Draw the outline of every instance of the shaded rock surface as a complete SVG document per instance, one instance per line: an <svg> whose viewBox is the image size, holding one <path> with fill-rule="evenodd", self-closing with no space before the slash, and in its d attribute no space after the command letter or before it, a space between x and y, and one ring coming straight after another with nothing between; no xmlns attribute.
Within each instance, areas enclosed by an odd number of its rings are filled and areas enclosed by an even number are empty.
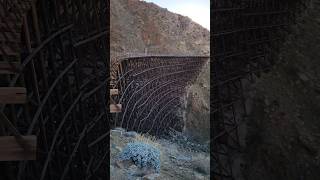
<svg viewBox="0 0 320 180"><path fill-rule="evenodd" d="M297 26L293 27L293 32L289 37L280 52L279 61L270 74L263 74L262 79L257 79L257 83L251 87L253 92L255 92L254 101L252 108L251 118L248 122L248 136L246 158L247 165L244 171L246 175L246 179L259 179L263 180L276 179L303 179L308 180L319 179L320 173L320 123L319 119L320 115L320 63L319 59L320 55L320 26L319 22L320 8L318 2L314 2L313 8L309 9L307 13L299 18Z"/></svg>
<svg viewBox="0 0 320 180"><path fill-rule="evenodd" d="M207 62L204 66L203 70L200 73L197 79L194 84L187 88L187 93L185 97L186 101L184 112L183 111L184 116L185 126L183 132L195 138L200 141L204 142L208 142L210 139L210 62Z"/></svg>

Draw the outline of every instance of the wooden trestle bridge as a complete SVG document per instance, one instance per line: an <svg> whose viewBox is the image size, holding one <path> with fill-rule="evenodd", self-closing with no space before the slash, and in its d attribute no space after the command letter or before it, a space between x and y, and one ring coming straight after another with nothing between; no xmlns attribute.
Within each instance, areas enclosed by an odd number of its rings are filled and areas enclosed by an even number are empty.
<svg viewBox="0 0 320 180"><path fill-rule="evenodd" d="M0 105L0 180L23 180L104 179L108 176L108 161L109 143L104 134L109 130L108 123L107 86L108 82L107 61L109 44L107 43L109 18L109 2L98 0L0 0Z"/></svg>
<svg viewBox="0 0 320 180"><path fill-rule="evenodd" d="M166 132L170 127L177 130L181 131L183 127L182 119L176 113L183 104L182 99L187 86L194 82L205 63L210 59L206 56L141 56L137 57L123 58L117 65L113 67L115 70L111 76L112 77L110 93L111 97L110 112L114 114L113 120L110 125L115 127L119 126L129 130L134 130L140 132L149 133L158 136Z"/></svg>
<svg viewBox="0 0 320 180"><path fill-rule="evenodd" d="M181 105L181 98L186 86L194 81L202 66L210 57L192 56L161 56L133 57L122 59L117 66L111 67L113 79L109 83L108 60L108 23L109 1L89 0L84 1L76 0L0 0L0 101L1 106L0 119L0 168L4 173L0 173L0 179L21 180L105 179L108 175L108 160L109 144L108 140L109 126L121 126L129 129L156 134L162 133L169 127L182 129L181 117L177 117L176 112ZM111 104L107 103L110 89Z"/></svg>
<svg viewBox="0 0 320 180"><path fill-rule="evenodd" d="M213 0L211 3L213 42L212 41L213 51L210 51L213 55L211 73L211 121L213 129L211 129L212 136L211 143L211 171L214 179L237 179L234 172L245 172L245 164L240 165L235 159L243 155L246 144L240 141L239 132L240 124L245 123L248 116L248 111L246 105L246 99L243 88L246 84L254 82L254 77L260 76L261 73L270 71L275 62L282 43L290 29L290 25L294 24L295 20L303 11L308 6L309 0L294 0L290 1L268 0Z"/></svg>
<svg viewBox="0 0 320 180"><path fill-rule="evenodd" d="M182 123L176 112L181 105L181 97L186 86L194 81L202 66L210 58L199 56L150 56L125 58L115 67L110 84L107 59L109 46L107 42L109 18L109 1L91 0L0 0L0 159L1 179L22 180L105 179L109 173L107 159L109 150L108 133L110 126L121 126L127 129L160 135L170 127L180 130ZM239 142L238 125L248 117L242 87L245 82L251 82L251 78L269 70L276 59L277 52L290 26L309 1L297 0L288 1L270 0L213 0L211 4L212 18L213 58L211 64L211 119L213 138L211 142L211 168L214 179L234 179L234 154L243 152L243 147ZM109 99L109 88L111 104L107 103Z"/></svg>

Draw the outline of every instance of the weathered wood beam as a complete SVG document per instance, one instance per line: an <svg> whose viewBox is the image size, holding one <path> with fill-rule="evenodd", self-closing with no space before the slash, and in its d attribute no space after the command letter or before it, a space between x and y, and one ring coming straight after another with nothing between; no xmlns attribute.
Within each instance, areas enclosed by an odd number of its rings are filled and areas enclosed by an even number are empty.
<svg viewBox="0 0 320 180"><path fill-rule="evenodd" d="M118 89L110 89L110 96L116 95L120 94L119 93Z"/></svg>
<svg viewBox="0 0 320 180"><path fill-rule="evenodd" d="M19 139L13 136L0 136L0 161L13 161L32 160L36 160L36 159L37 137L33 135L29 136L22 136L22 139ZM20 145L22 144L26 145L23 147Z"/></svg>
<svg viewBox="0 0 320 180"><path fill-rule="evenodd" d="M122 108L122 105L120 104L110 104L110 113L117 113L121 112Z"/></svg>
<svg viewBox="0 0 320 180"><path fill-rule="evenodd" d="M7 62L0 62L0 74L15 74L20 67L20 63L16 62L9 63Z"/></svg>
<svg viewBox="0 0 320 180"><path fill-rule="evenodd" d="M26 103L27 97L26 92L26 88L22 87L0 87L0 104L22 104Z"/></svg>

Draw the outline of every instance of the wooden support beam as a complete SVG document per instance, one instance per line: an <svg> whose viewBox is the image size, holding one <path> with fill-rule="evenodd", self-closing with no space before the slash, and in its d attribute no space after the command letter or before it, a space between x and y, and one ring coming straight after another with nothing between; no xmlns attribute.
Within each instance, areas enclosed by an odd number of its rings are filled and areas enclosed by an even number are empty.
<svg viewBox="0 0 320 180"><path fill-rule="evenodd" d="M117 113L121 112L122 108L122 105L120 104L110 104L110 113Z"/></svg>
<svg viewBox="0 0 320 180"><path fill-rule="evenodd" d="M24 138L20 140L17 139L13 136L0 136L0 161L11 161L32 160L36 160L36 159L37 137L33 135L31 136L21 136ZM21 146L21 143L25 144L25 148ZM21 142L19 144L18 140L19 141Z"/></svg>
<svg viewBox="0 0 320 180"><path fill-rule="evenodd" d="M26 88L22 87L0 87L0 104L22 104L26 103L27 98L26 93Z"/></svg>
<svg viewBox="0 0 320 180"><path fill-rule="evenodd" d="M0 62L0 74L13 74L17 73L17 70L19 70L21 64L17 62L7 63L9 62Z"/></svg>
<svg viewBox="0 0 320 180"><path fill-rule="evenodd" d="M119 93L118 89L110 89L110 96L116 95L120 94Z"/></svg>

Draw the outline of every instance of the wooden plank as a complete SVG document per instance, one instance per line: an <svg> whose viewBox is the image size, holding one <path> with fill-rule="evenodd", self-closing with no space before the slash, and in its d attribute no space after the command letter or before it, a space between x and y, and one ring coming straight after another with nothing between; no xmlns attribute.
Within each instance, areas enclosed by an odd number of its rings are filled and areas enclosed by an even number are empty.
<svg viewBox="0 0 320 180"><path fill-rule="evenodd" d="M31 136L23 136L22 135L23 139L19 141L26 145L27 148L25 149L21 146L17 139L13 136L0 136L0 161L10 161L31 160L36 160L36 159L37 137L33 135Z"/></svg>
<svg viewBox="0 0 320 180"><path fill-rule="evenodd" d="M21 104L26 103L27 98L26 95L26 88L22 87L0 87L0 104Z"/></svg>
<svg viewBox="0 0 320 180"><path fill-rule="evenodd" d="M117 113L121 112L122 106L121 104L110 104L110 113Z"/></svg>
<svg viewBox="0 0 320 180"><path fill-rule="evenodd" d="M0 74L13 74L17 73L17 72L19 69L21 65L20 63L16 62L9 63L7 62L0 62Z"/></svg>
<svg viewBox="0 0 320 180"><path fill-rule="evenodd" d="M111 96L116 95L120 94L119 93L118 89L110 89L110 94Z"/></svg>

